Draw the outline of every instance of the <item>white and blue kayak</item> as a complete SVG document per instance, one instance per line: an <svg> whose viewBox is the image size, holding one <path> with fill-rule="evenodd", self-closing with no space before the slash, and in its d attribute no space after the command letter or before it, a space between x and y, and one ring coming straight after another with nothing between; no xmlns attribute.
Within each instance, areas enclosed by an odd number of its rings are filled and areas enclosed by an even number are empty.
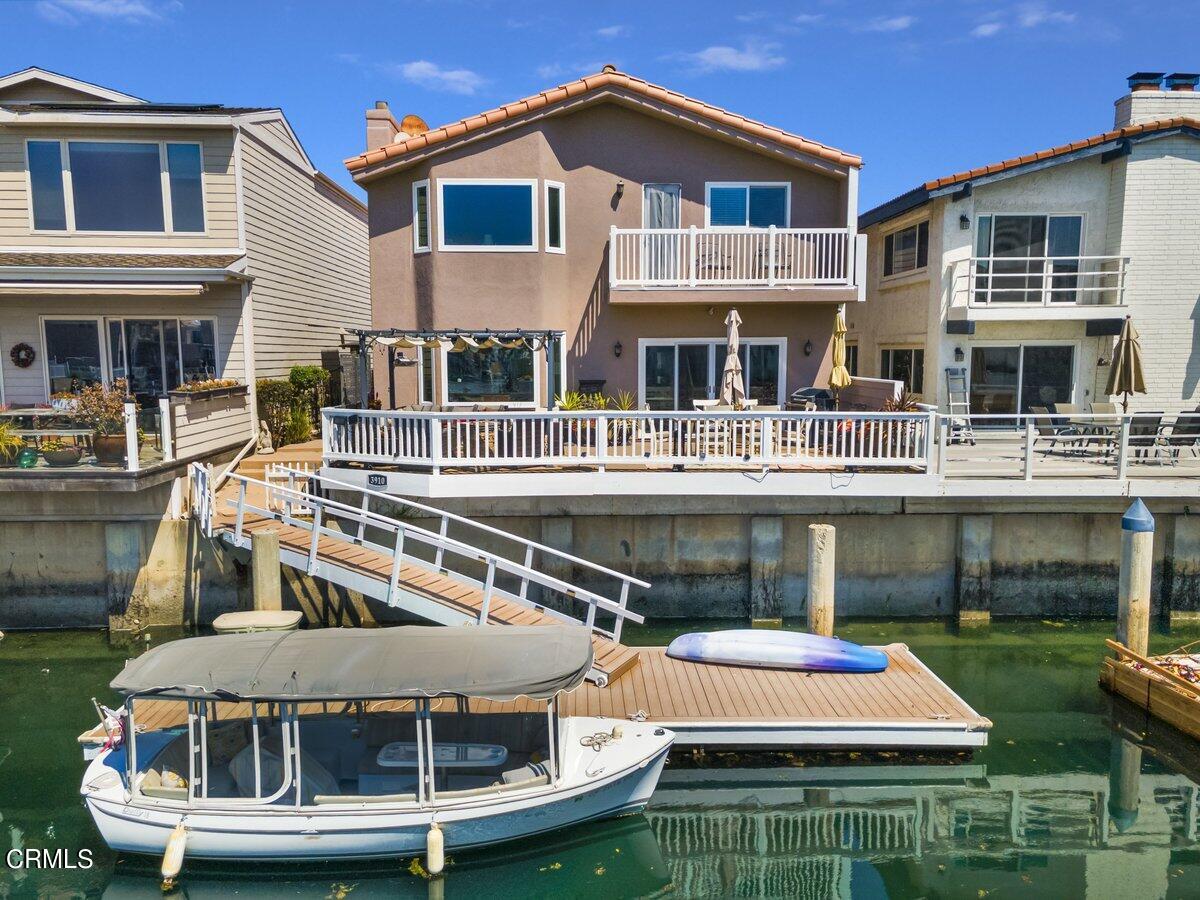
<svg viewBox="0 0 1200 900"><path fill-rule="evenodd" d="M888 660L885 652L846 641L799 632L758 629L736 629L723 631L688 633L675 638L667 648L667 655L673 658L694 662L770 668L845 673L874 673L886 670Z"/></svg>

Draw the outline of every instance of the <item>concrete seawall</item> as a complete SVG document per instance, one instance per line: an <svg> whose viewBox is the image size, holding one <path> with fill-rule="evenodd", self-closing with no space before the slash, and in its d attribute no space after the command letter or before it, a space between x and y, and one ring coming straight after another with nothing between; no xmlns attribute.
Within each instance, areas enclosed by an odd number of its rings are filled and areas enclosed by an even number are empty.
<svg viewBox="0 0 1200 900"><path fill-rule="evenodd" d="M648 617L792 618L805 615L808 524L823 522L837 526L837 616L956 617L965 624L986 622L991 616L1115 616L1122 513L1127 499L963 499L592 497L574 499L490 499L437 501L447 508L651 582L652 590L631 594L631 608ZM169 483L137 492L8 492L0 513L0 628L102 626L135 630L150 625L204 624L226 610L250 607L250 584L244 559L205 540L190 522L166 519ZM1158 523L1154 547L1153 613L1179 621L1200 618L1200 513L1200 507L1176 500L1149 503ZM291 570L284 570L284 607L302 609L311 621L349 625L399 621L394 612ZM612 584L557 565L546 570L607 592Z"/></svg>

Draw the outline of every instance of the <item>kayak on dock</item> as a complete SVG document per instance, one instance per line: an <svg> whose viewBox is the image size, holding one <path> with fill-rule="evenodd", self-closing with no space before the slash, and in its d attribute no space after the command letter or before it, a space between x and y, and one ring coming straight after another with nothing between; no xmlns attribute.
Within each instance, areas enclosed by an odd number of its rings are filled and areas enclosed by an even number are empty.
<svg viewBox="0 0 1200 900"><path fill-rule="evenodd" d="M887 655L880 650L837 639L800 632L757 629L734 629L724 631L687 633L674 639L667 648L667 656L687 661L729 665L844 673L874 673L887 669Z"/></svg>

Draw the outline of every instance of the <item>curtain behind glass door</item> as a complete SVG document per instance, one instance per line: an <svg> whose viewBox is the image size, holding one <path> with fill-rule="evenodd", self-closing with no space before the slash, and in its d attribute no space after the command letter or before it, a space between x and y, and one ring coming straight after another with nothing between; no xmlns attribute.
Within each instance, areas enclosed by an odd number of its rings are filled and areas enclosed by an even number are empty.
<svg viewBox="0 0 1200 900"><path fill-rule="evenodd" d="M643 280L662 281L679 280L682 276L680 256L680 236L675 234L643 235L641 256ZM677 184L644 184L643 189L643 216L642 228L647 229L680 229L681 186Z"/></svg>

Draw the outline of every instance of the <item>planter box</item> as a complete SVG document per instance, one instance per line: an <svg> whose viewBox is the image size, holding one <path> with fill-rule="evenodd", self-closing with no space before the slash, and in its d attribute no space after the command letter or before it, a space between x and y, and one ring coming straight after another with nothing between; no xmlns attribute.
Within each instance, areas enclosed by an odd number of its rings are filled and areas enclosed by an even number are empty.
<svg viewBox="0 0 1200 900"><path fill-rule="evenodd" d="M235 385L235 386L215 388L199 391L183 391L173 390L168 393L172 401L188 404L200 401L231 397L246 396L249 390L248 385Z"/></svg>

